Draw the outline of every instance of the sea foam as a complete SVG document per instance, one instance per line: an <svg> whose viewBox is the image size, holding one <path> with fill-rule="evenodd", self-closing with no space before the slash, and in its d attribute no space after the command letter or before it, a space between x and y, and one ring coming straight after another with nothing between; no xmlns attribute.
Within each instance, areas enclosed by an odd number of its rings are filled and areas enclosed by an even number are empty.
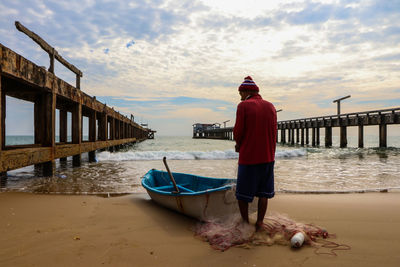
<svg viewBox="0 0 400 267"><path fill-rule="evenodd" d="M100 161L135 161L158 160L162 160L164 156L171 160L215 160L234 159L238 159L238 154L232 149L223 151L219 150L211 151L138 151L116 152L112 153L108 152L102 152L97 155L97 159ZM295 149L289 150L276 151L276 158L284 158L299 157L307 155L307 151L303 149Z"/></svg>

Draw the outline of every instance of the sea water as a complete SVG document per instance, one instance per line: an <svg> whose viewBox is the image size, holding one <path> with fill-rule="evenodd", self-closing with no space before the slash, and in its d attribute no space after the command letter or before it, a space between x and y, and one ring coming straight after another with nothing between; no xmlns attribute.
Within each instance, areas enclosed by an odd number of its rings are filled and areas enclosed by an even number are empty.
<svg viewBox="0 0 400 267"><path fill-rule="evenodd" d="M162 159L166 155L171 171L220 178L235 178L237 174L238 153L234 152L234 142L228 140L194 139L190 137L178 137L156 136L155 139L144 141L116 152L97 152L97 163L89 163L87 154L82 154L82 167L72 167L72 157L65 162L56 161L55 174L51 177L41 177L32 166L10 171L7 178L1 180L0 191L19 191L41 193L85 194L98 193L141 193L145 192L141 185L141 177L152 168L165 170ZM400 188L400 138L388 136L388 148L377 148L377 136L365 136L365 148L356 148L356 137L349 136L349 148L338 148L338 138L334 137L334 148L290 146L277 144L275 171L275 188L277 192L329 192L333 193L363 191L395 190ZM7 145L33 143L33 136L18 137L6 136Z"/></svg>

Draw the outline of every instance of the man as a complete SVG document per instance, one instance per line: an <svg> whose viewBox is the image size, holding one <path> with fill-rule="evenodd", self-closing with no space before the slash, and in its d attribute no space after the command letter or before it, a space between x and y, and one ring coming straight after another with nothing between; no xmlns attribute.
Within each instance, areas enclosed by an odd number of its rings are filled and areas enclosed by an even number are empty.
<svg viewBox="0 0 400 267"><path fill-rule="evenodd" d="M258 209L256 225L257 231L262 226L268 203L268 199L274 197L274 165L276 144L277 122L276 109L270 102L266 101L258 94L259 89L250 76L247 76L244 81L239 87L239 92L242 102L237 106L236 120L234 128L234 138L236 142L235 151L239 152L238 171L236 194L238 201L240 211L243 221L249 223L248 212L248 203L253 201L254 196L259 197L258 204Z"/></svg>

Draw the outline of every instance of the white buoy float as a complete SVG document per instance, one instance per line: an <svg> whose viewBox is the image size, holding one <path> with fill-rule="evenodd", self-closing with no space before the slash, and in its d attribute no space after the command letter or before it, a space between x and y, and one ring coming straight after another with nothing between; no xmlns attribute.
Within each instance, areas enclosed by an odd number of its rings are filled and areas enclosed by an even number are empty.
<svg viewBox="0 0 400 267"><path fill-rule="evenodd" d="M305 239L305 236L303 232L298 232L292 236L291 241L291 246L294 248L300 248L302 245Z"/></svg>

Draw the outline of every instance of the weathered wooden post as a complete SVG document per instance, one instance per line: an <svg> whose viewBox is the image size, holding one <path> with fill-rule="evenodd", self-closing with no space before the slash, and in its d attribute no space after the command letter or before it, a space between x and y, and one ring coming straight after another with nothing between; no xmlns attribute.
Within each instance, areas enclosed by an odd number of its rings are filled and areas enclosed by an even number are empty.
<svg viewBox="0 0 400 267"><path fill-rule="evenodd" d="M331 147L332 145L332 127L328 126L326 127L325 128L325 147Z"/></svg>
<svg viewBox="0 0 400 267"><path fill-rule="evenodd" d="M364 146L364 130L363 119L358 116L358 113L357 115L358 132L358 146L359 148L363 148Z"/></svg>
<svg viewBox="0 0 400 267"><path fill-rule="evenodd" d="M112 116L110 123L110 129L111 127L110 134L110 139L112 140L116 140L117 135L116 130L116 119L113 117Z"/></svg>
<svg viewBox="0 0 400 267"><path fill-rule="evenodd" d="M50 65L48 71L53 74L54 74L54 67L55 53L55 49L53 48L49 54L50 60Z"/></svg>
<svg viewBox="0 0 400 267"><path fill-rule="evenodd" d="M359 125L358 128L358 146L359 148L363 148L364 146L364 127L363 125Z"/></svg>
<svg viewBox="0 0 400 267"><path fill-rule="evenodd" d="M125 137L125 122L122 120L120 121L121 129L120 139L124 139Z"/></svg>
<svg viewBox="0 0 400 267"><path fill-rule="evenodd" d="M108 122L107 114L105 110L104 109L102 114L101 112L101 115L99 119L99 127L98 132L99 130L98 136L99 134L99 139L103 141L107 141L108 131Z"/></svg>
<svg viewBox="0 0 400 267"><path fill-rule="evenodd" d="M65 110L61 110L60 108L59 113L59 120L60 124L59 131L59 139L60 143L66 143L67 141L68 130L67 129L67 111ZM64 163L67 159L66 157L62 157L61 159L60 157L60 161L64 161Z"/></svg>
<svg viewBox="0 0 400 267"><path fill-rule="evenodd" d="M294 137L295 133L295 129L293 127L291 130L291 143L290 141L291 145L294 145L295 141L295 135Z"/></svg>
<svg viewBox="0 0 400 267"><path fill-rule="evenodd" d="M332 117L331 117L328 119L323 118L323 125L325 128L325 147L330 148L328 147L332 147Z"/></svg>
<svg viewBox="0 0 400 267"><path fill-rule="evenodd" d="M114 135L113 140L115 140L119 139L119 121L115 118L113 118L113 125Z"/></svg>
<svg viewBox="0 0 400 267"><path fill-rule="evenodd" d="M314 127L312 127L312 146L315 147L316 145L316 128Z"/></svg>
<svg viewBox="0 0 400 267"><path fill-rule="evenodd" d="M51 147L53 151L52 153L54 154L55 148L55 116L56 96L54 92L50 93L43 93L37 96L34 103L34 142L39 145L43 147ZM37 172L40 168L42 171L44 176L52 176L54 172L54 160L49 161L41 164L34 164Z"/></svg>
<svg viewBox="0 0 400 267"><path fill-rule="evenodd" d="M386 147L387 147L387 125L385 119L385 115L382 115L379 111L379 147L383 148Z"/></svg>
<svg viewBox="0 0 400 267"><path fill-rule="evenodd" d="M122 122L119 118L117 121L116 128L117 126L117 139L122 139L122 133L123 135L122 130Z"/></svg>
<svg viewBox="0 0 400 267"><path fill-rule="evenodd" d="M287 127L289 127L286 123L285 128L286 126L285 133L285 143L290 144L290 128Z"/></svg>
<svg viewBox="0 0 400 267"><path fill-rule="evenodd" d="M113 140L117 140L118 138L118 122L116 118L114 117L112 117L110 123L111 130L110 131L110 139ZM117 146L113 146L110 151L113 152L118 150L118 148Z"/></svg>
<svg viewBox="0 0 400 267"><path fill-rule="evenodd" d="M305 143L304 140L305 142L304 137L304 128L301 128L301 144L303 147Z"/></svg>
<svg viewBox="0 0 400 267"><path fill-rule="evenodd" d="M320 129L317 125L316 130L316 145L319 146L320 144Z"/></svg>
<svg viewBox="0 0 400 267"><path fill-rule="evenodd" d="M80 102L74 104L72 112L72 143L75 144L81 144L82 140L82 105ZM73 166L77 167L81 166L81 154L79 150L79 154L73 155ZM79 147L80 150L80 145Z"/></svg>
<svg viewBox="0 0 400 267"><path fill-rule="evenodd" d="M119 120L119 138L117 139L124 139L124 122L121 120Z"/></svg>
<svg viewBox="0 0 400 267"><path fill-rule="evenodd" d="M300 128L296 128L296 143L299 143L300 142L299 129Z"/></svg>
<svg viewBox="0 0 400 267"><path fill-rule="evenodd" d="M340 147L343 148L347 147L347 127L345 126L340 126ZM340 118L339 119L340 121Z"/></svg>
<svg viewBox="0 0 400 267"><path fill-rule="evenodd" d="M122 134L121 129L121 121L118 119L116 119L116 138L114 139L121 139Z"/></svg>
<svg viewBox="0 0 400 267"><path fill-rule="evenodd" d="M81 73L77 73L76 76L76 88L79 89L80 89L80 77L83 75Z"/></svg>
<svg viewBox="0 0 400 267"><path fill-rule="evenodd" d="M308 146L309 142L309 129L306 125L306 130L305 128L306 132L306 143Z"/></svg>
<svg viewBox="0 0 400 267"><path fill-rule="evenodd" d="M1 103L0 114L0 150L4 150L5 148L5 130L6 106L6 101L5 88L2 88L2 84L1 67L0 69L0 105Z"/></svg>
<svg viewBox="0 0 400 267"><path fill-rule="evenodd" d="M96 140L96 122L97 120L96 115L96 111L94 110L90 112L89 123L89 141L91 142L95 142ZM95 162L96 160L96 151L94 150L88 152L89 160L89 162Z"/></svg>
<svg viewBox="0 0 400 267"><path fill-rule="evenodd" d="M287 128L287 143L290 144L291 140L290 142L291 138L290 137L291 133L290 128Z"/></svg>
<svg viewBox="0 0 400 267"><path fill-rule="evenodd" d="M0 105L1 103L0 112L0 153L5 147L5 119L6 115L5 110L5 91L2 87L2 76L1 67L0 70ZM7 178L7 172L0 172L0 177L2 184ZM1 49L0 51L1 53ZM0 56L1 58L1 54Z"/></svg>
<svg viewBox="0 0 400 267"><path fill-rule="evenodd" d="M340 115L341 113L340 106L340 102L343 100L351 97L351 95L350 95L334 100L333 103L335 103L336 101L337 105L337 115Z"/></svg>
<svg viewBox="0 0 400 267"><path fill-rule="evenodd" d="M45 95L46 112L45 117L46 122L47 126L44 145L46 146L50 146L52 149L53 156L55 152L55 122L56 100L56 95L54 91L51 93L49 93ZM56 161L52 160L51 161L45 162L43 166L43 172L44 176L52 176L54 173L55 162Z"/></svg>
<svg viewBox="0 0 400 267"><path fill-rule="evenodd" d="M281 144L285 144L285 131L284 127L283 129L284 125L281 125L281 141L280 139L281 143Z"/></svg>

